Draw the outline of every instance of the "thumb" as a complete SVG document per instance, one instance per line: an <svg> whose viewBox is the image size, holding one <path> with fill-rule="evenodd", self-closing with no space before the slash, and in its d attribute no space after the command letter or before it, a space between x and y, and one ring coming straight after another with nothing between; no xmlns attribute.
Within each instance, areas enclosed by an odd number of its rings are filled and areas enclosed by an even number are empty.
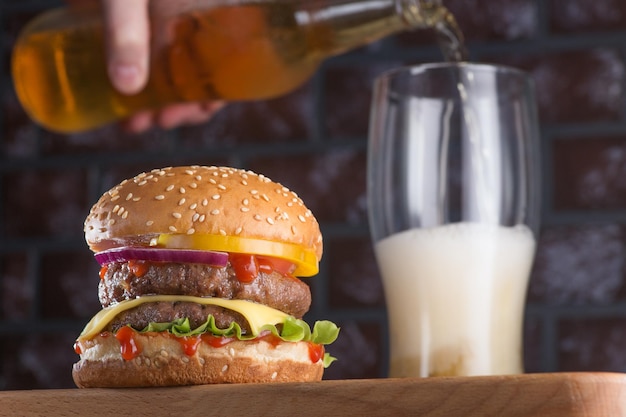
<svg viewBox="0 0 626 417"><path fill-rule="evenodd" d="M147 83L148 75L150 35L148 12L148 0L102 0L104 18L105 42L106 42L108 73L114 87L119 91L126 94L138 93Z"/></svg>

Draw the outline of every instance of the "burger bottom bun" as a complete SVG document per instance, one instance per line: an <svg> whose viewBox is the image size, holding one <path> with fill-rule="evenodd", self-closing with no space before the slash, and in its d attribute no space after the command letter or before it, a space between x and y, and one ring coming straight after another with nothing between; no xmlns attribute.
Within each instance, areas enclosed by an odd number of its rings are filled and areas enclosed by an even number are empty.
<svg viewBox="0 0 626 417"><path fill-rule="evenodd" d="M72 373L75 384L80 388L103 387L139 387L172 386L223 383L301 382L322 380L323 365L321 360L313 364L309 356L309 348L306 342L282 342L275 346L265 341L235 341L217 348L201 342L193 355L186 355L181 345L174 337L157 333L148 335L139 334L135 335L135 340L142 350L136 357L128 361L123 359L120 352L120 345L115 337L101 335L89 341L81 342L82 353L80 361L74 364Z"/></svg>

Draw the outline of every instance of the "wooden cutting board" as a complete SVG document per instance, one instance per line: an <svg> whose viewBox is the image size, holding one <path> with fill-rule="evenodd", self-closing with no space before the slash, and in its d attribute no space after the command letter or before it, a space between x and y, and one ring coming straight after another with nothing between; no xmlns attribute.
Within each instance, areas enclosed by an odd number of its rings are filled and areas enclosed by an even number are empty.
<svg viewBox="0 0 626 417"><path fill-rule="evenodd" d="M356 417L366 416L491 417L579 417L626 417L626 374L612 373L551 373L481 377L445 377L421 379L384 379L325 381L314 383L213 385L186 387L126 389L82 389L23 391L0 391L0 415L23 416L143 416L274 416L318 417L334 415Z"/></svg>

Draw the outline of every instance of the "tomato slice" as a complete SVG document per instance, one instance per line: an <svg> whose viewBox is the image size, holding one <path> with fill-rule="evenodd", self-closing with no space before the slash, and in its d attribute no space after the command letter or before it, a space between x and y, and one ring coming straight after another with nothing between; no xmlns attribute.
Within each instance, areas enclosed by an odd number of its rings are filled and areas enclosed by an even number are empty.
<svg viewBox="0 0 626 417"><path fill-rule="evenodd" d="M180 234L160 234L157 240L157 246L166 248L179 249L194 249L218 251L224 252L254 254L274 258L272 260L274 269L281 272L289 269L288 264L294 264L296 269L291 272L294 276L308 277L317 274L319 270L317 255L313 250L294 244L269 241L261 239L234 236L212 235L204 235L196 234L192 235ZM287 261L284 265L281 260Z"/></svg>

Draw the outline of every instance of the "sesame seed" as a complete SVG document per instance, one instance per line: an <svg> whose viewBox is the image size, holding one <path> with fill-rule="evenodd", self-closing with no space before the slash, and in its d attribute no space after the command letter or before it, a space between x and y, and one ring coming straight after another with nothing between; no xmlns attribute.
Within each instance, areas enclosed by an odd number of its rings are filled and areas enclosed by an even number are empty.
<svg viewBox="0 0 626 417"><path fill-rule="evenodd" d="M176 187L172 184L170 184L166 189L166 191L171 191Z"/></svg>
<svg viewBox="0 0 626 417"><path fill-rule="evenodd" d="M292 207L293 205L293 203L292 202L288 202L287 205L288 207Z"/></svg>
<svg viewBox="0 0 626 417"><path fill-rule="evenodd" d="M207 206L208 204L208 199L204 198L206 199L203 199L202 204L203 206Z"/></svg>
<svg viewBox="0 0 626 417"><path fill-rule="evenodd" d="M214 200L216 200L220 199L221 196L218 194L214 194L211 198Z"/></svg>
<svg viewBox="0 0 626 417"><path fill-rule="evenodd" d="M216 187L219 188L220 190L224 190L222 191L226 190L226 188L223 184L220 184Z"/></svg>
<svg viewBox="0 0 626 417"><path fill-rule="evenodd" d="M136 202L140 200L142 198L140 197L135 197L131 200L135 202Z"/></svg>
<svg viewBox="0 0 626 417"><path fill-rule="evenodd" d="M138 186L142 186L146 184L147 184L147 180L143 180L137 183Z"/></svg>
<svg viewBox="0 0 626 417"><path fill-rule="evenodd" d="M223 374L225 372L228 370L228 366L226 363L222 368L221 370Z"/></svg>
<svg viewBox="0 0 626 417"><path fill-rule="evenodd" d="M271 201L270 200L270 199L266 194L262 194L262 198L267 202Z"/></svg>
<svg viewBox="0 0 626 417"><path fill-rule="evenodd" d="M258 194L258 190L254 189L250 191L250 194L254 195Z"/></svg>
<svg viewBox="0 0 626 417"><path fill-rule="evenodd" d="M241 207L240 210L242 212L249 212L250 210L250 208L246 207Z"/></svg>
<svg viewBox="0 0 626 417"><path fill-rule="evenodd" d="M242 180L241 183L242 185L247 186L248 184L249 183L245 180Z"/></svg>
<svg viewBox="0 0 626 417"><path fill-rule="evenodd" d="M212 210L210 213L212 215L216 215L220 213L221 212L217 209Z"/></svg>
<svg viewBox="0 0 626 417"><path fill-rule="evenodd" d="M122 216L123 219L126 219L128 216L129 212L127 211L125 211Z"/></svg>
<svg viewBox="0 0 626 417"><path fill-rule="evenodd" d="M120 207L117 213L120 216L122 216L125 210L123 207Z"/></svg>
<svg viewBox="0 0 626 417"><path fill-rule="evenodd" d="M180 187L179 190L180 193L183 194L187 191L185 189L184 187Z"/></svg>
<svg viewBox="0 0 626 417"><path fill-rule="evenodd" d="M193 182L195 183L190 183L189 186L190 188L195 189L197 188L197 183Z"/></svg>
<svg viewBox="0 0 626 417"><path fill-rule="evenodd" d="M118 195L116 195L112 197L111 200L113 202L119 199L121 197Z"/></svg>
<svg viewBox="0 0 626 417"><path fill-rule="evenodd" d="M120 208L120 206L119 205L115 205L112 211L114 213L116 213Z"/></svg>
<svg viewBox="0 0 626 417"><path fill-rule="evenodd" d="M271 379L276 379L277 375L277 371L274 371L271 376Z"/></svg>
<svg viewBox="0 0 626 417"><path fill-rule="evenodd" d="M280 213L281 211L280 207L277 206L275 209L276 214L277 213Z"/></svg>
<svg viewBox="0 0 626 417"><path fill-rule="evenodd" d="M174 226L169 226L169 231L174 232L178 231L176 230L178 229Z"/></svg>
<svg viewBox="0 0 626 417"><path fill-rule="evenodd" d="M226 231L222 229L219 230L220 235L225 236L226 236Z"/></svg>
<svg viewBox="0 0 626 417"><path fill-rule="evenodd" d="M175 218L179 219L183 216L181 214L177 212L173 212L172 215Z"/></svg>
<svg viewBox="0 0 626 417"><path fill-rule="evenodd" d="M185 198L181 198L178 203L179 206L183 206L181 205L185 204L186 200Z"/></svg>
<svg viewBox="0 0 626 417"><path fill-rule="evenodd" d="M258 221L261 221L262 219L262 218L259 214L255 214L253 218Z"/></svg>
<svg viewBox="0 0 626 417"><path fill-rule="evenodd" d="M247 206L249 204L249 200L248 199L244 199L243 202L243 204Z"/></svg>
<svg viewBox="0 0 626 417"><path fill-rule="evenodd" d="M201 223L205 221L206 216L203 214L202 214L199 219L199 223L200 221Z"/></svg>
<svg viewBox="0 0 626 417"><path fill-rule="evenodd" d="M202 176L200 175L196 175L195 178L197 181L201 181L202 180Z"/></svg>
<svg viewBox="0 0 626 417"><path fill-rule="evenodd" d="M197 203L192 203L189 208L192 210L195 210L197 207Z"/></svg>
<svg viewBox="0 0 626 417"><path fill-rule="evenodd" d="M195 172L190 170L186 170L185 173L189 175L194 175L195 173Z"/></svg>
<svg viewBox="0 0 626 417"><path fill-rule="evenodd" d="M133 194L132 193L128 193L128 195L126 197L126 201L131 200L133 196Z"/></svg>
<svg viewBox="0 0 626 417"><path fill-rule="evenodd" d="M190 235L195 233L195 229L193 228L191 228L187 230L187 234Z"/></svg>
<svg viewBox="0 0 626 417"><path fill-rule="evenodd" d="M154 199L158 200L162 200L166 197L163 195L158 195L154 197L156 198Z"/></svg>
<svg viewBox="0 0 626 417"><path fill-rule="evenodd" d="M217 182L215 179L211 178L210 177L208 181L210 182L210 183L214 185L218 183Z"/></svg>
<svg viewBox="0 0 626 417"><path fill-rule="evenodd" d="M238 227L235 231L235 234L238 235L242 232L242 227Z"/></svg>
<svg viewBox="0 0 626 417"><path fill-rule="evenodd" d="M150 220L149 219L146 223L146 226L152 226L154 223L154 221Z"/></svg>
<svg viewBox="0 0 626 417"><path fill-rule="evenodd" d="M292 225L291 228L292 234L296 235L294 234L296 234L296 229L294 225Z"/></svg>
<svg viewBox="0 0 626 417"><path fill-rule="evenodd" d="M274 220L270 217L269 216L266 220L269 224L273 225L275 224Z"/></svg>
<svg viewBox="0 0 626 417"><path fill-rule="evenodd" d="M192 217L192 221L194 222L198 220L200 216L199 213L194 213L194 215Z"/></svg>
<svg viewBox="0 0 626 417"><path fill-rule="evenodd" d="M298 219L302 222L305 223L306 221L305 217L301 215L298 215Z"/></svg>
<svg viewBox="0 0 626 417"><path fill-rule="evenodd" d="M115 224L115 219L111 219L108 221L108 225L111 226Z"/></svg>

